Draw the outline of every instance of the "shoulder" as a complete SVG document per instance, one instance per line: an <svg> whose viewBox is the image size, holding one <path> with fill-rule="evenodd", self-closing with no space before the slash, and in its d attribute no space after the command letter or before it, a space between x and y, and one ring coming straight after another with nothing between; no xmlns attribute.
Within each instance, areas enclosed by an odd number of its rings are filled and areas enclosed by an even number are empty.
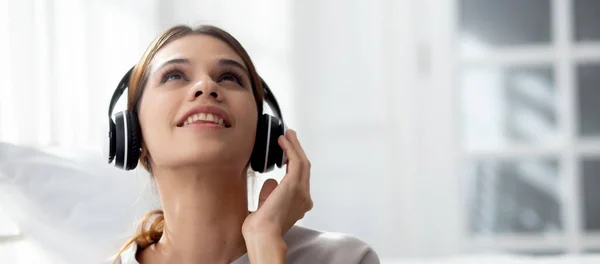
<svg viewBox="0 0 600 264"><path fill-rule="evenodd" d="M374 264L380 264L379 259L372 247L365 242L353 236L345 234L320 231L300 226L294 226L288 231L284 237L288 247L287 258L286 263L330 263L334 264L339 263Z"/></svg>
<svg viewBox="0 0 600 264"><path fill-rule="evenodd" d="M285 234L284 239L288 247L286 261L286 263L295 264L315 263L344 264L380 264L378 256L371 246L365 242L353 236L345 234L320 231L296 225L294 226ZM137 245L134 243L125 250L114 264L139 264L135 257L137 250ZM234 263L248 263L247 255ZM106 264L112 263L113 257Z"/></svg>

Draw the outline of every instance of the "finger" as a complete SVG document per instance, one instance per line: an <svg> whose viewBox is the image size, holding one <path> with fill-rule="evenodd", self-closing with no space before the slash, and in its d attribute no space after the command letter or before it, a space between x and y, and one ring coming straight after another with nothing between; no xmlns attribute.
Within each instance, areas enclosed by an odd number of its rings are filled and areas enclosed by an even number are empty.
<svg viewBox="0 0 600 264"><path fill-rule="evenodd" d="M293 145L285 136L279 136L278 142L282 149L285 153L288 159L286 170L286 176L283 178L282 183L290 178L294 178L295 181L299 181L301 178L300 173L302 169L301 166L301 159L298 154Z"/></svg>
<svg viewBox="0 0 600 264"><path fill-rule="evenodd" d="M288 130L288 134L286 135L296 151L301 160L300 163L302 167L302 173L300 177L302 178L302 182L307 185L309 185L311 164L304 151L297 137L296 131L292 130Z"/></svg>
<svg viewBox="0 0 600 264"><path fill-rule="evenodd" d="M294 145L285 135L278 138L278 142L282 149L285 153L288 159L288 164L291 162L297 162L301 160L301 158Z"/></svg>
<svg viewBox="0 0 600 264"><path fill-rule="evenodd" d="M269 179L264 182L259 195L259 200L258 209L262 206L269 196L275 189L278 185L277 181L273 179Z"/></svg>
<svg viewBox="0 0 600 264"><path fill-rule="evenodd" d="M290 129L286 135L287 139L291 142L299 156L302 160L308 163L309 160L308 159L306 154L297 137L297 135L296 131Z"/></svg>
<svg viewBox="0 0 600 264"><path fill-rule="evenodd" d="M289 129L286 132L285 136L288 141L290 141L298 153L300 157L300 158L304 159L307 157L306 156L302 147L297 137L297 133L295 130Z"/></svg>

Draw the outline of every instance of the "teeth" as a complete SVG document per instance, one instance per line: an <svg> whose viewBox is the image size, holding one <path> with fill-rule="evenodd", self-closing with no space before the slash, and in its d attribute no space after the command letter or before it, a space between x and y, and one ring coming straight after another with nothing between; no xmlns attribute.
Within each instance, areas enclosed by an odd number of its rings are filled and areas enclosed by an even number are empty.
<svg viewBox="0 0 600 264"><path fill-rule="evenodd" d="M200 113L191 116L186 120L185 120L183 126L188 125L196 121L207 121L211 122L224 126L224 120L218 116L214 115L210 113Z"/></svg>

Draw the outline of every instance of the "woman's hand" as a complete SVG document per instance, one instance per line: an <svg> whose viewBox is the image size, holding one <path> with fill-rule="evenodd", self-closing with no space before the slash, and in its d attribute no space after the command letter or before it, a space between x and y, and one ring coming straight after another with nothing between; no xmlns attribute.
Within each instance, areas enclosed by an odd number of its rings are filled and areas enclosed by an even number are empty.
<svg viewBox="0 0 600 264"><path fill-rule="evenodd" d="M247 217L242 227L242 231L246 242L251 263L284 263L286 247L282 237L296 222L304 217L305 213L311 210L313 206L309 186L311 165L298 140L295 131L289 129L285 135L279 138L278 142L288 158L286 174L278 186L275 180L269 180L265 182L260 194L258 210ZM274 251L275 247L280 250Z"/></svg>

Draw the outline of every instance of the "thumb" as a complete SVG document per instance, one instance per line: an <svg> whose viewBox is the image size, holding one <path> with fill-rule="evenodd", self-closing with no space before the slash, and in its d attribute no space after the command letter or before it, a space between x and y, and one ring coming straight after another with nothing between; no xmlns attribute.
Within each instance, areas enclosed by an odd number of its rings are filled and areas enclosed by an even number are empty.
<svg viewBox="0 0 600 264"><path fill-rule="evenodd" d="M258 208L260 208L264 202L273 191L278 185L277 181L273 179L269 179L265 181L261 189L259 197L259 203Z"/></svg>

